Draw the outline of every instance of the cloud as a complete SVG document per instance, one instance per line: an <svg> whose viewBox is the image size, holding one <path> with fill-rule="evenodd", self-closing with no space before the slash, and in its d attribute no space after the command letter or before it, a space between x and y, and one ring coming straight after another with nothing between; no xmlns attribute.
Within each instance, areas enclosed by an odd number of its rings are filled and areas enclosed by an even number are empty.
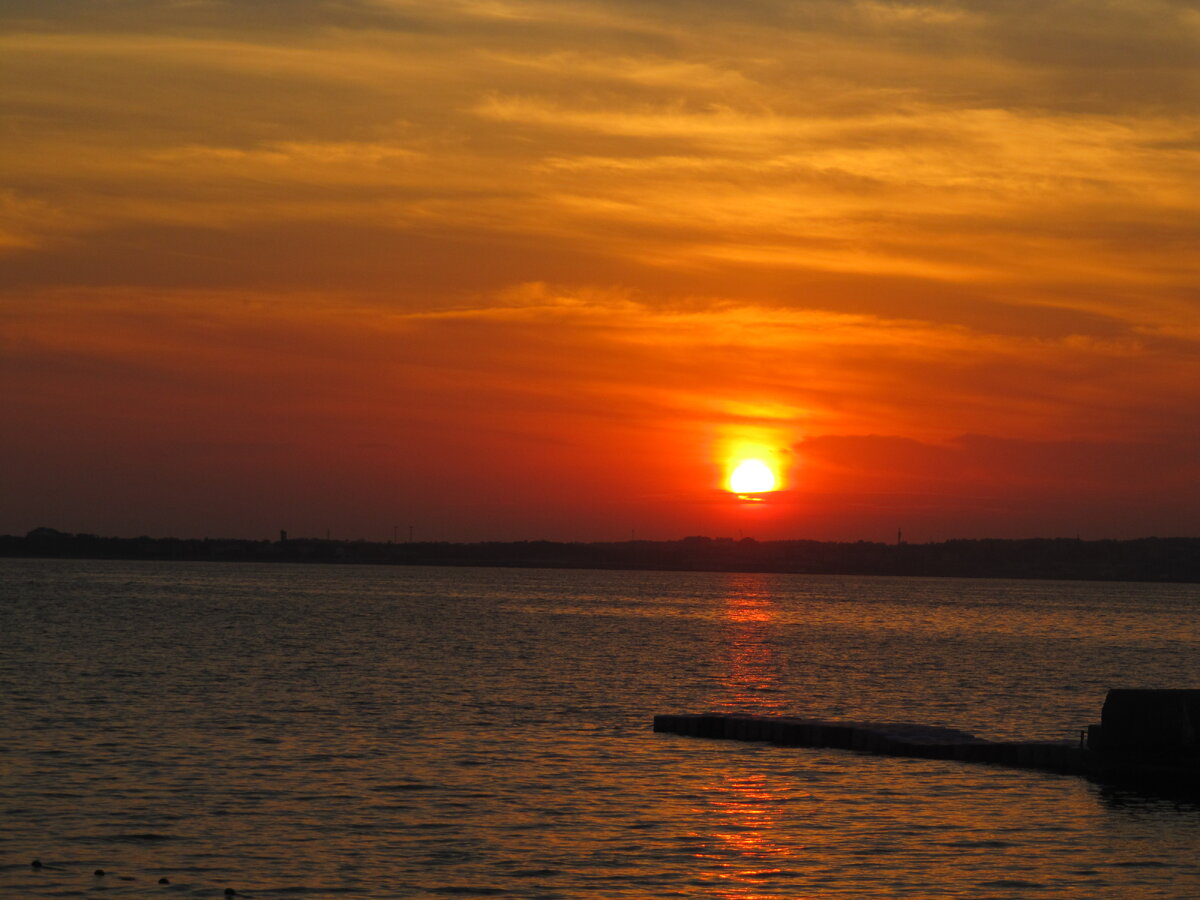
<svg viewBox="0 0 1200 900"><path fill-rule="evenodd" d="M201 392L230 390L221 373L237 380L262 367L261 382L310 381L315 361L328 361L330 384L361 385L399 379L442 387L414 394L405 403L437 410L450 392L471 385L468 395L458 399L482 410L516 403L531 411L556 394L555 406L574 415L619 398L638 408L637 420L702 424L758 408L748 418L783 419L769 409L804 411L787 427L809 433L872 429L872 422L889 422L911 433L941 437L1002 424L1009 435L1059 433L1114 441L1130 426L1147 435L1168 431L1191 401L1196 356L1193 345L1164 346L1145 338L1036 338L988 333L940 323L767 306L700 297L665 306L632 292L529 284L461 306L406 309L381 298L349 300L336 294L294 294L285 302L261 292L84 291L13 295L4 306L6 328L29 366L41 369L137 365L162 369L154 378L190 379Z"/></svg>
<svg viewBox="0 0 1200 900"><path fill-rule="evenodd" d="M7 246L61 252L63 237L167 225L219 229L322 223L370 228L494 234L494 244L568 242L609 259L607 267L671 269L687 280L700 270L757 281L841 273L988 286L995 299L1129 317L1135 326L1166 328L1165 321L1147 322L1111 288L1181 297L1197 272L1174 248L1196 240L1197 208L1190 185L1196 120L1159 104L1068 111L1029 99L1041 96L1045 70L1015 62L979 38L1019 26L1001 7L930 4L810 4L802 13L769 3L714 15L755 36L753 55L733 49L726 34L684 16L673 21L670 40L653 46L628 40L629 29L662 30L676 6L464 4L442 10L411 4L307 5L284 38L239 20L237 9L207 6L174 10L176 28L91 32L28 18L2 42L14 72L6 98L20 113L24 138L1 153L14 205L46 215L7 214ZM591 15L613 24L586 52L574 45L571 29ZM339 11L398 20L394 28L331 23ZM954 51L899 39L908 33L955 35ZM549 30L513 32L504 21L540 22ZM1128 10L1087 28L1129 26ZM496 30L454 30L476 20L497 21ZM421 17L441 24L417 33L404 23ZM521 279L554 277L531 266Z"/></svg>

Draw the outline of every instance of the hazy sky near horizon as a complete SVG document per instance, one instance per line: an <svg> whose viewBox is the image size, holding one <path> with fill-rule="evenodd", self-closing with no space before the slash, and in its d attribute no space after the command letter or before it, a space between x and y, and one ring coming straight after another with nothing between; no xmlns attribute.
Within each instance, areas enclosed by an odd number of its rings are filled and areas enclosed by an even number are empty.
<svg viewBox="0 0 1200 900"><path fill-rule="evenodd" d="M0 10L0 371L5 438L0 444L0 533L42 526L110 534L270 537L278 532L387 540L393 535L455 540L672 538L695 534L851 539L1050 536L1122 537L1200 533L1200 5L1172 0L997 0L910 2L784 0L272 0L9 0ZM743 504L721 488L731 459L747 447L777 465L784 488L768 503Z"/></svg>

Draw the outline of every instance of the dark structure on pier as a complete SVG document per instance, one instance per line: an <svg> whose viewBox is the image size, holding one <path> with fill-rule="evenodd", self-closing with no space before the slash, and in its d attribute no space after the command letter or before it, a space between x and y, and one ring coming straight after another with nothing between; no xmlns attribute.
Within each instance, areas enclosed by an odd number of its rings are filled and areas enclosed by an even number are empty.
<svg viewBox="0 0 1200 900"><path fill-rule="evenodd" d="M1091 771L1102 776L1124 780L1151 775L1200 783L1200 690L1113 689L1109 691L1103 708L1101 724L1089 726L1087 742Z"/></svg>

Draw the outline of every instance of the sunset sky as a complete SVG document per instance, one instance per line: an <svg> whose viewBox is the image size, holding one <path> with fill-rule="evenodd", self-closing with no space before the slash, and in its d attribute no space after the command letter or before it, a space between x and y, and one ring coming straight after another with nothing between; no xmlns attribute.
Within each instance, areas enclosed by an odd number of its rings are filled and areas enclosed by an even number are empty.
<svg viewBox="0 0 1200 900"><path fill-rule="evenodd" d="M0 473L0 534L43 527L117 535L354 538L463 540L679 538L688 535L870 540L1053 536L1096 538L1200 534L1200 8L1191 0L973 0L917 3L816 0L7 0L0 15ZM782 488L763 503L743 502L723 488L733 460L751 454L772 464Z"/></svg>

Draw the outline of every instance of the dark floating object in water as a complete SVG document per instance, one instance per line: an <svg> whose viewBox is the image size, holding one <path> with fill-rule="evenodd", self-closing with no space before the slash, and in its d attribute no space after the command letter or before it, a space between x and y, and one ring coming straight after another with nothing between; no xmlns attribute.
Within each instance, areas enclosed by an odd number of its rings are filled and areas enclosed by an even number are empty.
<svg viewBox="0 0 1200 900"><path fill-rule="evenodd" d="M977 762L1089 776L1104 780L1168 782L1174 786L1200 785L1200 690L1149 690L1115 689L1109 691L1099 725L1091 725L1079 742L992 742L955 729L900 723L853 722L745 714L655 715L653 730L690 736L768 742L784 746L835 748L894 756Z"/></svg>
<svg viewBox="0 0 1200 900"><path fill-rule="evenodd" d="M226 888L224 891L225 896L234 896L237 892L232 888Z"/></svg>
<svg viewBox="0 0 1200 900"><path fill-rule="evenodd" d="M104 869L96 869L93 874L96 876L103 876L106 874Z"/></svg>
<svg viewBox="0 0 1200 900"><path fill-rule="evenodd" d="M30 864L33 869L39 869L43 867L42 862L38 859L35 858Z"/></svg>
<svg viewBox="0 0 1200 900"><path fill-rule="evenodd" d="M158 880L158 884L162 885L166 885L171 883L167 877L162 877Z"/></svg>

